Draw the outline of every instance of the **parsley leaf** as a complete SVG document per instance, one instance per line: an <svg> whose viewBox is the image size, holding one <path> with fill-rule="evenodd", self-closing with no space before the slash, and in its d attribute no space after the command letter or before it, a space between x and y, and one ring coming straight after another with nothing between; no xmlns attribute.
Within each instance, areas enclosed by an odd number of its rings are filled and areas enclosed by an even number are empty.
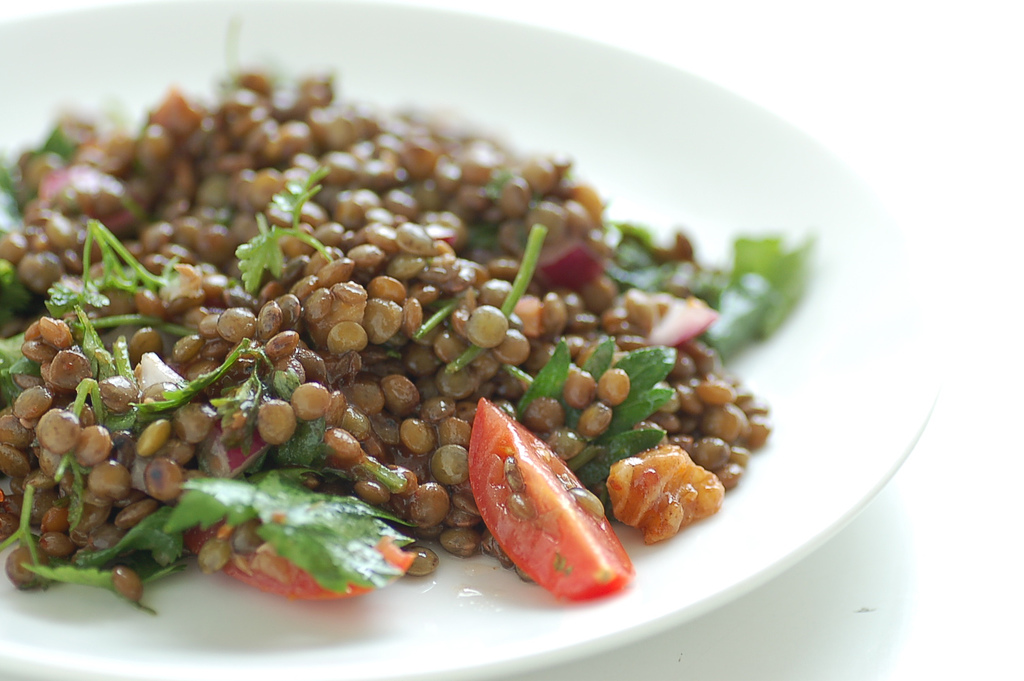
<svg viewBox="0 0 1024 681"><path fill-rule="evenodd" d="M258 409L263 400L264 387L256 371L253 371L245 381L238 385L225 390L221 397L211 399L210 403L221 417L222 437L228 447L245 441L247 450L251 449L252 433L255 427Z"/></svg>
<svg viewBox="0 0 1024 681"><path fill-rule="evenodd" d="M597 380L610 368L616 347L613 337L605 337L594 350L587 359L582 368L589 373Z"/></svg>
<svg viewBox="0 0 1024 681"><path fill-rule="evenodd" d="M225 358L221 365L215 369L199 376L176 389L165 391L162 399L135 404L140 416L153 416L163 412L174 410L186 404L226 374L237 361L245 354L254 354L258 357L263 357L261 349L252 349L252 342L248 339L243 339Z"/></svg>
<svg viewBox="0 0 1024 681"><path fill-rule="evenodd" d="M672 397L673 388L655 386L666 378L674 366L676 357L676 349L660 346L652 346L635 350L625 355L614 366L626 372L630 379L630 391L625 400L614 408L611 423L601 438L609 438L629 430L638 423L649 416Z"/></svg>
<svg viewBox="0 0 1024 681"><path fill-rule="evenodd" d="M71 160L78 146L76 142L67 134L62 125L58 123L53 129L36 153L51 153L56 155L66 162Z"/></svg>
<svg viewBox="0 0 1024 681"><path fill-rule="evenodd" d="M164 507L145 518L132 528L114 545L105 549L80 551L69 561L51 561L50 565L33 564L27 568L49 581L76 584L101 588L121 596L114 584L112 568L117 565L126 566L135 571L143 582L147 583L184 569L184 564L179 562L183 552L183 540L181 532L169 533L163 529L171 512L171 507ZM152 614L151 609L139 603L132 604Z"/></svg>
<svg viewBox="0 0 1024 681"><path fill-rule="evenodd" d="M775 331L800 299L810 276L810 264L813 240L809 238L795 248L787 249L780 237L767 237L762 239L740 238L734 242L733 266L727 283L718 291L711 292L718 298L713 303L720 315L717 321L705 334L705 340L717 349L722 359L727 359L748 344L765 338Z"/></svg>
<svg viewBox="0 0 1024 681"><path fill-rule="evenodd" d="M299 421L292 437L285 443L276 447L271 455L275 465L283 467L298 467L318 468L324 463L327 453L327 446L324 442L324 437L326 430L326 419L322 417L312 421Z"/></svg>
<svg viewBox="0 0 1024 681"><path fill-rule="evenodd" d="M139 262L117 237L106 228L99 220L88 220L83 251L83 273L80 283L75 279L64 279L54 284L48 292L47 308L54 317L61 317L75 307L103 307L110 304L110 300L103 294L103 290L114 289L132 293L142 287L155 292L170 284L173 276L173 260L167 267L162 275L154 275ZM103 274L97 282L91 278L91 254L94 241L100 247Z"/></svg>
<svg viewBox="0 0 1024 681"><path fill-rule="evenodd" d="M557 345L549 361L540 369L527 389L520 399L517 405L517 414L520 420L531 402L540 397L546 397L561 399L563 389L569 373L571 358L568 346L563 338Z"/></svg>
<svg viewBox="0 0 1024 681"><path fill-rule="evenodd" d="M282 237L288 236L298 239L316 250L326 258L331 259L329 252L321 242L300 229L301 214L304 204L320 190L319 182L329 173L325 167L310 174L305 183L291 182L286 183L285 189L272 197L271 205L291 218L291 228L283 228L276 225L270 226L265 215L260 214L256 216L259 233L249 241L237 246L236 255L244 287L251 295L258 292L265 272L269 271L274 277L280 277L283 271L284 257L279 242Z"/></svg>
<svg viewBox="0 0 1024 681"><path fill-rule="evenodd" d="M133 527L114 545L106 549L86 551L75 553L74 564L80 567L101 567L123 558L127 553L141 551L148 552L157 564L163 566L169 565L181 557L183 550L183 540L180 532L166 532L165 526L171 514L171 507L165 506L145 518Z"/></svg>
<svg viewBox="0 0 1024 681"><path fill-rule="evenodd" d="M351 585L366 587L383 586L401 574L376 548L381 539L403 545L411 541L384 521L396 518L355 498L316 493L303 486L296 475L290 475L285 471L275 469L248 481L211 478L190 480L184 484L185 490L164 529L171 534L197 525L207 528L222 520L232 526L257 517L262 523L257 532L277 553L308 572L326 590L343 591Z"/></svg>
<svg viewBox="0 0 1024 681"><path fill-rule="evenodd" d="M602 443L590 445L570 461L569 465L576 473L581 483L589 488L600 488L606 481L609 475L611 465L620 460L637 454L658 445L666 435L665 431L656 428L630 430L604 439Z"/></svg>

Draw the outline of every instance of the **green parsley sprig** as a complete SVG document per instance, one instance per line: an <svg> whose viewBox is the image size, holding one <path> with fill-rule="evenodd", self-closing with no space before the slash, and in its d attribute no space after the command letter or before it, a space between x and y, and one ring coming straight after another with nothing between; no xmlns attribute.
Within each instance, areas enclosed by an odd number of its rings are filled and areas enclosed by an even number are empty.
<svg viewBox="0 0 1024 681"><path fill-rule="evenodd" d="M398 522L397 518L356 498L316 493L303 486L300 480L302 470L271 470L246 481L212 478L190 480L183 484L185 489L163 529L171 534L197 525L205 529L221 521L233 527L253 518L261 521L257 534L271 545L277 553L308 572L325 589L342 592L352 585L363 587L381 587L400 576L402 571L389 563L377 548L382 539L389 539L399 546L412 541L384 521Z"/></svg>
<svg viewBox="0 0 1024 681"><path fill-rule="evenodd" d="M271 205L291 217L291 226L287 228L269 224L264 214L257 214L256 219L259 233L249 241L238 246L236 254L243 284L249 294L256 294L259 290L265 271L279 278L283 272L284 256L279 243L283 237L293 237L313 248L328 260L332 259L328 250L320 241L300 229L302 207L322 189L319 183L328 173L327 168L320 168L309 175L305 182L287 182L284 190L272 196Z"/></svg>
<svg viewBox="0 0 1024 681"><path fill-rule="evenodd" d="M252 342L248 339L243 339L225 358L217 368L203 374L175 389L166 391L161 399L134 404L140 417L147 418L152 418L162 413L175 410L188 403L207 388L225 375L237 361L247 354L253 355L258 358L265 358L261 349L253 347Z"/></svg>
<svg viewBox="0 0 1024 681"><path fill-rule="evenodd" d="M173 261L169 263L161 275L155 275L143 266L115 235L98 220L92 219L87 222L86 234L83 252L83 273L80 283L74 279L63 279L49 288L46 307L54 317L62 317L76 307L93 307L100 308L110 304L110 300L103 291L116 290L133 293L141 287L155 292L170 284L176 274L173 270ZM95 280L92 276L92 247L95 242L99 246L103 266L101 275Z"/></svg>

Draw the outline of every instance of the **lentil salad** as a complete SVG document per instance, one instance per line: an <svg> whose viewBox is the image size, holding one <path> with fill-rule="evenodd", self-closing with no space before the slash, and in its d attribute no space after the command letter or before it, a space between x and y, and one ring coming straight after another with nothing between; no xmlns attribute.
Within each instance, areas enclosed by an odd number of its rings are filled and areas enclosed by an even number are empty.
<svg viewBox="0 0 1024 681"><path fill-rule="evenodd" d="M7 555L7 576L21 588L69 580L101 586L138 603L144 582L176 571L184 554L194 553L203 572L221 571L297 598L296 574L312 575L311 597L366 591L406 574L430 574L440 554L488 554L527 577L537 578L483 520L482 493L471 482L471 450L481 399L518 420L575 473L564 490L595 517L611 511L657 541L717 507L772 430L767 406L722 368L720 355L770 331L781 317L764 300L784 312L799 293L798 256L771 240L738 242L746 251L767 251L771 271L719 271L700 265L685 234L664 248L634 225L609 223L597 189L576 178L570 158L518 157L495 141L418 112L385 113L337 98L329 75L284 82L255 71L241 74L209 105L173 89L151 112L138 135L75 118L64 119L42 146L24 153L0 177L0 270L5 306L0 424L0 469L10 480L0 516L0 539L20 544ZM688 504L636 504L651 489L630 488L626 462L693 491L692 476L714 482ZM513 494L501 506L525 522L531 519L531 498ZM672 449L667 471L635 456L656 447ZM299 512L327 505L331 517L301 520ZM659 489L652 499L670 499L680 491Z"/></svg>

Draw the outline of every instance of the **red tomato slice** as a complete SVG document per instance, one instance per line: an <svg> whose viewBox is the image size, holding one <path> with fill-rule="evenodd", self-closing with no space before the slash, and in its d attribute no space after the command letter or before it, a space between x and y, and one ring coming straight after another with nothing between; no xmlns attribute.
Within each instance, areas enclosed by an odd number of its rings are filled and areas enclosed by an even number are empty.
<svg viewBox="0 0 1024 681"><path fill-rule="evenodd" d="M635 574L633 565L606 518L587 511L568 490L581 485L572 472L541 440L486 399L480 399L474 421L469 451L470 484L483 521L498 543L515 564L535 581L558 597L574 600L585 600L610 594L624 588Z"/></svg>
<svg viewBox="0 0 1024 681"><path fill-rule="evenodd" d="M374 589L350 584L346 591L333 591L325 589L306 571L295 565L292 561L278 555L266 544L252 554L234 555L221 571L231 577L265 592L281 595L290 599L307 600L318 600L335 599L358 595ZM414 560L414 554L404 551L389 538L385 537L375 546L388 562L405 572ZM194 553L198 553L203 544L218 533L221 525L216 525L206 530L195 528L184 533L185 546Z"/></svg>

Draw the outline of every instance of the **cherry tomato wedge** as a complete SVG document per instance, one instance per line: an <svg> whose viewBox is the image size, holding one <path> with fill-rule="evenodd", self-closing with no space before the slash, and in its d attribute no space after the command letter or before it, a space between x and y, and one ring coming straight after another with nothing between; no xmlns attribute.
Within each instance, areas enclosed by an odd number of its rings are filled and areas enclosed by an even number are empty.
<svg viewBox="0 0 1024 681"><path fill-rule="evenodd" d="M604 515L587 508L571 490L581 486L570 469L541 440L486 399L480 399L474 420L469 451L469 480L483 521L503 550L522 571L557 597L573 600L586 600L614 593L628 585L635 573L632 563Z"/></svg>
<svg viewBox="0 0 1024 681"><path fill-rule="evenodd" d="M366 587L351 585L345 591L332 591L324 588L306 571L298 567L291 561L274 553L267 544L249 554L234 554L221 571L231 577L266 592L297 600L320 600L344 598L361 594L373 590ZM402 550L388 538L383 538L376 547L388 562L405 572L414 560L414 554ZM186 547L196 555L207 541L218 534L219 524L205 530L196 528L186 531L184 537Z"/></svg>

